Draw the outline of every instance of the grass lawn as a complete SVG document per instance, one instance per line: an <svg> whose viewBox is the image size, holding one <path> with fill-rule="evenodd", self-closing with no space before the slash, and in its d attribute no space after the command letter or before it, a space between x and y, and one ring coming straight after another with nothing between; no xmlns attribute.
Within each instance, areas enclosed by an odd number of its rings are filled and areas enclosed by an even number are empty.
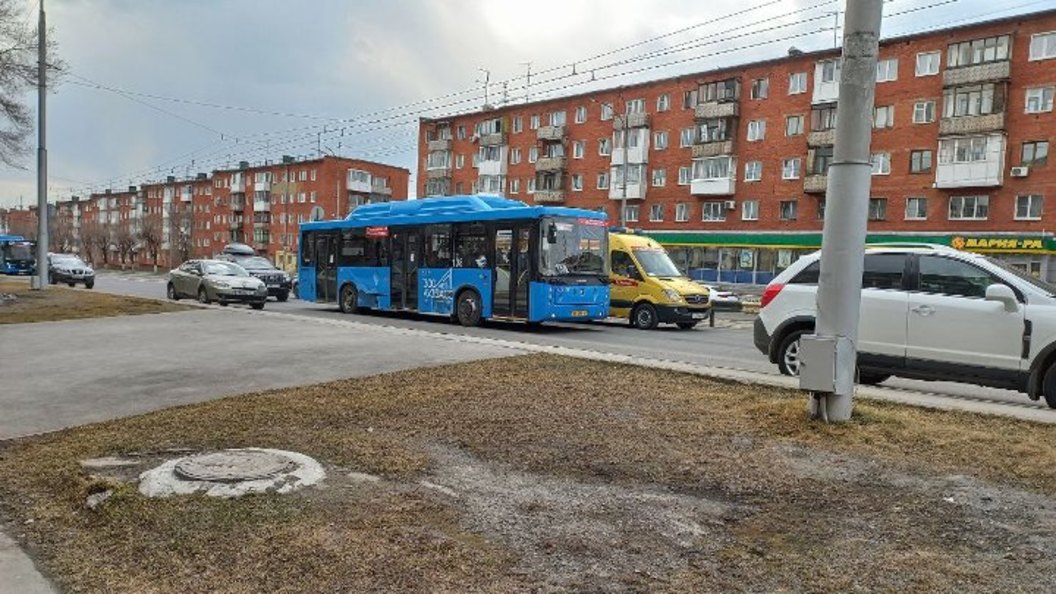
<svg viewBox="0 0 1056 594"><path fill-rule="evenodd" d="M1052 427L996 418L859 401L853 421L839 426L810 423L799 393L641 368L534 354L239 396L0 444L0 515L45 571L65 590L79 592L643 591L1052 591L1056 586L1056 445ZM320 485L283 496L265 495L226 500L189 496L150 500L139 495L133 480L137 473L181 452L250 446L295 450L318 458L329 474ZM91 475L78 464L84 458L125 454L143 462L137 469ZM86 496L106 488L115 494L93 511L85 506Z"/></svg>
<svg viewBox="0 0 1056 594"><path fill-rule="evenodd" d="M31 291L28 279L1 279L0 292L17 295L16 301L0 302L0 324L9 324L145 314L187 310L187 306L140 298L121 296L81 289L74 289L61 286L49 286L43 291Z"/></svg>

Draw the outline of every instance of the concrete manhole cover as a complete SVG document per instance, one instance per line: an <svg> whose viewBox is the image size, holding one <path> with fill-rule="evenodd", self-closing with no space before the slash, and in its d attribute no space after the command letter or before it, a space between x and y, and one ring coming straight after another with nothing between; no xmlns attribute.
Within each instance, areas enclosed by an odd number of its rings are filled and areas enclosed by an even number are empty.
<svg viewBox="0 0 1056 594"><path fill-rule="evenodd" d="M296 463L289 457L262 450L233 450L192 456L179 460L174 468L175 475L183 480L231 483L272 478L282 473L288 472L296 468Z"/></svg>
<svg viewBox="0 0 1056 594"><path fill-rule="evenodd" d="M290 451L256 448L245 448L193 455L168 461L140 475L139 491L147 497L164 497L202 492L209 496L224 497L237 497L252 493L268 493L283 494L317 483L325 477L325 472L320 464L309 456Z"/></svg>

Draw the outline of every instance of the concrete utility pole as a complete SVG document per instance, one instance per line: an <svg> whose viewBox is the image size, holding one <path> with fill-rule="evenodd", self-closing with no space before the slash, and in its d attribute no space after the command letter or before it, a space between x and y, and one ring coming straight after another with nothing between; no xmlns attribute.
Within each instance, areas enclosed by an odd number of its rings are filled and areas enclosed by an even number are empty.
<svg viewBox="0 0 1056 594"><path fill-rule="evenodd" d="M816 334L801 338L801 359L800 388L812 392L811 410L813 415L831 421L848 421L852 413L862 278L871 180L870 146L873 122L876 69L883 0L848 0L845 14L842 68L838 99L839 116L837 121L833 161L829 168L817 300Z"/></svg>
<svg viewBox="0 0 1056 594"><path fill-rule="evenodd" d="M37 153L38 165L37 188L38 198L37 207L38 225L36 258L37 274L31 284L33 289L42 290L47 286L48 270L47 256L49 240L48 232L47 190L46 114L46 23L44 5L44 0L40 0L39 7L38 38L38 149Z"/></svg>

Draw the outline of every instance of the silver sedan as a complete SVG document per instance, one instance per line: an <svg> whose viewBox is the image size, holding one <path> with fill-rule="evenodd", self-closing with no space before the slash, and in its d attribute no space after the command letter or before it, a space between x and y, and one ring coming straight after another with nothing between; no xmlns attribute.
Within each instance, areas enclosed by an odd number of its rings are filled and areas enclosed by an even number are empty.
<svg viewBox="0 0 1056 594"><path fill-rule="evenodd" d="M262 281L252 276L240 266L230 262L215 260L189 260L176 269L170 271L167 286L168 299L177 300L184 297L195 298L204 305L215 301L221 305L232 303L249 303L253 309L263 309L268 295L267 287Z"/></svg>

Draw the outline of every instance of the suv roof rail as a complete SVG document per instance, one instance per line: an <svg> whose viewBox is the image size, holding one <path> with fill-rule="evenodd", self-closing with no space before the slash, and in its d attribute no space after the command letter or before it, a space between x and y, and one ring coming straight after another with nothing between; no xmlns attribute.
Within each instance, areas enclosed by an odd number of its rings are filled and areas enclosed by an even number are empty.
<svg viewBox="0 0 1056 594"><path fill-rule="evenodd" d="M957 251L956 249L946 245L920 242L879 242L875 243L866 243L866 249L881 248L893 248L916 249L929 249L937 251Z"/></svg>

